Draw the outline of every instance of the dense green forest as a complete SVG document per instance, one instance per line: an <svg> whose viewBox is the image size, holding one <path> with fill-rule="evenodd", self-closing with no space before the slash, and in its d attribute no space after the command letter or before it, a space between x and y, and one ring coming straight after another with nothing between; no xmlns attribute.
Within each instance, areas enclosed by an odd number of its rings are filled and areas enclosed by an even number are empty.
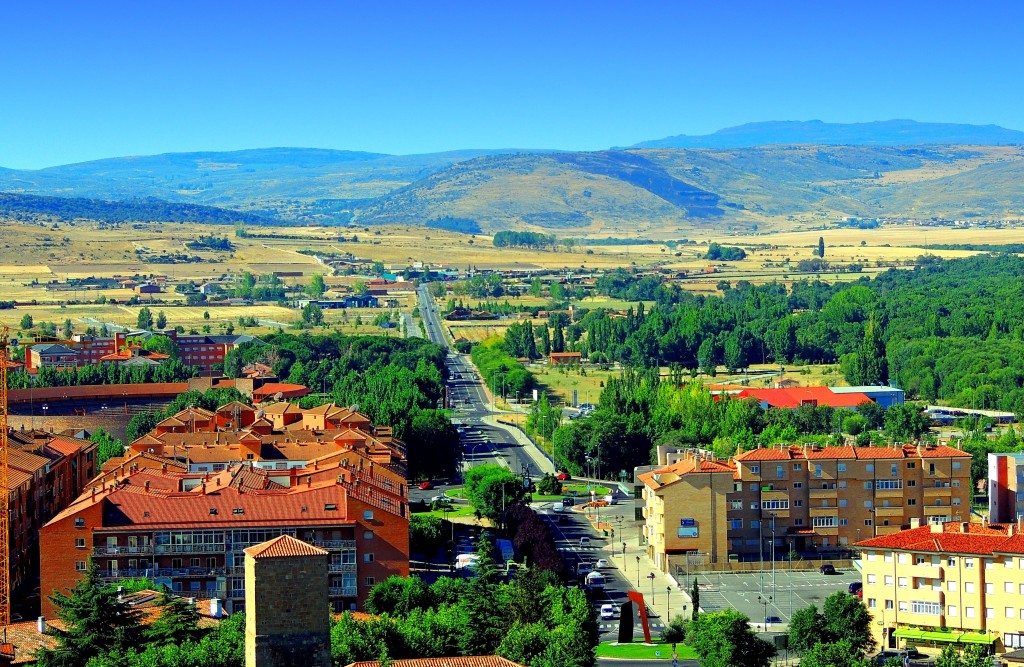
<svg viewBox="0 0 1024 667"><path fill-rule="evenodd" d="M112 223L155 222L169 222L232 225L241 223L255 225L284 225L280 220L259 215L209 206L169 202L152 198L117 201L109 201L81 198L68 198L8 193L0 192L0 215L17 219L21 216L49 216L61 221L71 221L83 219Z"/></svg>

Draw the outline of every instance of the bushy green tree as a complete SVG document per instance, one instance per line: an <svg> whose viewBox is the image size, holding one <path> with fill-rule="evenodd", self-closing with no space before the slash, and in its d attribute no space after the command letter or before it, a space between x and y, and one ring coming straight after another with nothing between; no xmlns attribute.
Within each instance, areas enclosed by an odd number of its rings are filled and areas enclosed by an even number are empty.
<svg viewBox="0 0 1024 667"><path fill-rule="evenodd" d="M758 637L752 629L746 616L733 610L728 610L721 612L703 612L691 625L689 637L690 643L698 654L703 667L768 667L776 653L774 646Z"/></svg>

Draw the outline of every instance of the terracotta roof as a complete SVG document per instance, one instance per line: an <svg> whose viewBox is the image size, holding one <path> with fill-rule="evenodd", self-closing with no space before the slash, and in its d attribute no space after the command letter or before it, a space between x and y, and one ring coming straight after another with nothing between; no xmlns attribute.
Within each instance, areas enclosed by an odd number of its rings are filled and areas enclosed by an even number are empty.
<svg viewBox="0 0 1024 667"><path fill-rule="evenodd" d="M907 445L900 447L879 446L859 447L846 446L817 448L812 446L766 447L754 449L737 454L733 460L744 462L758 461L816 459L855 459L859 460L933 458L970 457L969 453L945 445L933 446Z"/></svg>
<svg viewBox="0 0 1024 667"><path fill-rule="evenodd" d="M300 413L303 411L299 407L291 403L285 402L277 402L260 408L266 414L279 414Z"/></svg>
<svg viewBox="0 0 1024 667"><path fill-rule="evenodd" d="M14 448L8 448L8 460L10 468L16 468L31 474L44 469L50 462L47 458L31 453Z"/></svg>
<svg viewBox="0 0 1024 667"><path fill-rule="evenodd" d="M303 385L288 383L267 383L253 390L253 398L262 397L273 396L279 393L285 398L299 398L310 394L311 390Z"/></svg>
<svg viewBox="0 0 1024 667"><path fill-rule="evenodd" d="M463 656L459 657L421 658L395 660L389 663L390 667L525 667L524 665L510 661L504 658L496 656ZM350 663L347 667L378 667L381 663L377 660Z"/></svg>
<svg viewBox="0 0 1024 667"><path fill-rule="evenodd" d="M1021 535L1012 536L1013 525L968 523L964 525L960 522L948 522L943 524L941 532L933 532L933 527L928 525L874 538L857 543L857 547L891 550L980 555L990 555L994 553L1024 553L1024 542Z"/></svg>
<svg viewBox="0 0 1024 667"><path fill-rule="evenodd" d="M36 664L35 653L42 648L55 648L57 639L52 635L39 633L35 621L14 623L0 629L6 643L12 645L14 653L14 660L2 660L3 665L9 665ZM47 627L57 627L63 629L64 625L59 621L47 621Z"/></svg>
<svg viewBox="0 0 1024 667"><path fill-rule="evenodd" d="M727 473L731 474L735 472L735 467L731 463L709 460L701 458L688 457L674 464L642 474L637 478L646 485L656 489L670 484L677 481L687 474L706 473Z"/></svg>
<svg viewBox="0 0 1024 667"><path fill-rule="evenodd" d="M288 535L282 535L269 541L244 549L245 553L255 559L306 556L325 556L329 553L323 549L314 546Z"/></svg>
<svg viewBox="0 0 1024 667"><path fill-rule="evenodd" d="M55 436L47 445L67 456L72 456L82 450L82 448L90 444L89 441L85 441L73 438L62 436Z"/></svg>

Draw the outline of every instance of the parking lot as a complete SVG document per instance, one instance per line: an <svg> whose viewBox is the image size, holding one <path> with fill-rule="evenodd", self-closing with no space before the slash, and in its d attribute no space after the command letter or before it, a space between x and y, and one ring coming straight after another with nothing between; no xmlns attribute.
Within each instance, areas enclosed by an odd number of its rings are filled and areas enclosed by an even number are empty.
<svg viewBox="0 0 1024 667"><path fill-rule="evenodd" d="M700 589L700 606L706 611L720 611L733 608L748 616L755 625L763 626L766 615L772 618L769 625L787 624L793 612L814 603L820 609L826 597L837 591L847 591L850 583L861 581L861 573L854 569L838 571L835 575L824 575L816 571L791 571L784 569L784 563L778 563L773 579L772 571L747 573L701 573L696 575ZM763 602L770 599L767 608Z"/></svg>

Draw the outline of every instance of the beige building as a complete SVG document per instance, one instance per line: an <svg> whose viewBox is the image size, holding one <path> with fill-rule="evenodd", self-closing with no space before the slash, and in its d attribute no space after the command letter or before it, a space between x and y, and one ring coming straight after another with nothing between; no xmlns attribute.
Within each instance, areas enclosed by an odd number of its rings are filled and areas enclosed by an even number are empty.
<svg viewBox="0 0 1024 667"><path fill-rule="evenodd" d="M927 524L969 519L971 456L956 448L932 445L904 445L889 447L855 447L779 446L742 452L729 461L716 461L702 454L688 454L675 463L639 476L643 486L645 532L651 557L663 570L676 572L696 564L779 559L792 551L802 554L841 555L859 540L900 531L914 519Z"/></svg>
<svg viewBox="0 0 1024 667"><path fill-rule="evenodd" d="M1018 524L999 525L958 522L924 525L914 520L910 529L860 542L857 546L862 552L863 600L876 621L871 627L881 645L892 647L955 642L985 644L1000 652L1024 646L1024 536Z"/></svg>

